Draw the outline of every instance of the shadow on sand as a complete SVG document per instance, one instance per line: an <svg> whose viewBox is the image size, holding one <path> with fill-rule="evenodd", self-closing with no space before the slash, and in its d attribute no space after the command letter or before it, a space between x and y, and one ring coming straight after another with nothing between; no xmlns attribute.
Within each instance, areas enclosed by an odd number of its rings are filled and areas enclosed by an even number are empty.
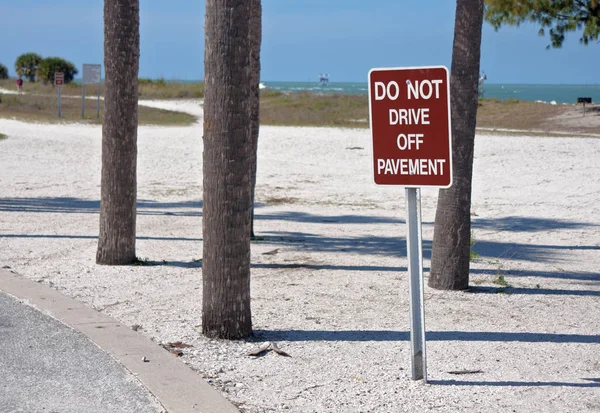
<svg viewBox="0 0 600 413"><path fill-rule="evenodd" d="M361 342L371 341L382 342L391 342L410 341L410 332L406 331L371 330L343 330L339 331L327 330L254 330L253 341L325 341ZM564 334L517 332L475 332L453 331L428 331L425 338L429 341L455 341L478 342L516 342L539 343L567 343L600 344L600 335Z"/></svg>
<svg viewBox="0 0 600 413"><path fill-rule="evenodd" d="M261 243L309 252L325 252L406 257L406 242L402 235L405 230L401 219L363 215L320 215L303 212L257 213L256 219L290 221L302 223L366 224L394 225L398 227L398 236L390 237L365 234L357 229L356 236L338 236L305 232L271 232L259 233L259 240L255 244ZM555 245L478 240L473 249L481 258L504 259L558 263L565 259L570 252L584 250L600 251L600 245ZM98 214L100 201L65 197L43 197L39 198L0 198L0 212L61 213L81 213ZM528 232L596 227L597 224L530 217L503 217L495 219L473 219L473 228ZM202 201L162 202L147 200L138 200L138 211L139 215L185 216L202 217ZM600 282L600 272L553 272L488 268L470 270L474 274L501 275L515 277L544 277L588 281L593 283ZM255 268L305 268L315 270L342 270L404 272L407 268L392 266L300 263L271 263L255 264ZM96 239L97 235L16 234L0 234L0 238ZM188 237L146 236L140 235L139 240L180 241L199 242L202 238ZM547 290L533 291L525 289L512 289L512 294L561 294L560 290L554 291ZM431 259L431 240L423 240L423 254L425 259ZM563 290L565 294L597 296L594 292L588 294Z"/></svg>
<svg viewBox="0 0 600 413"><path fill-rule="evenodd" d="M67 197L42 197L38 198L0 198L0 212L19 212L42 213L50 213L99 214L100 202L101 201ZM137 201L137 213L140 215L165 215L188 216L202 216L202 201L168 202L159 202L141 199ZM189 209L186 211L174 211L176 212L163 211L170 209Z"/></svg>
<svg viewBox="0 0 600 413"><path fill-rule="evenodd" d="M595 388L600 387L599 379L589 379L585 378L581 380L586 380L591 381L586 383L558 382L547 382L531 381L527 382L511 381L483 381L439 380L428 380L427 383L431 385L469 386L473 386L512 387L568 387L591 388Z"/></svg>

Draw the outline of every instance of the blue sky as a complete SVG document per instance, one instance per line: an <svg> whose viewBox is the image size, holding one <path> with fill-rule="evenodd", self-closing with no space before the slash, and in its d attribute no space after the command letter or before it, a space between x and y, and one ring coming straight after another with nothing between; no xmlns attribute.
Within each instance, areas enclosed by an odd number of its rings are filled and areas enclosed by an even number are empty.
<svg viewBox="0 0 600 413"><path fill-rule="evenodd" d="M455 1L389 0L263 0L262 81L316 81L319 73L329 73L332 81L365 82L370 68L433 65L450 65L455 6ZM13 76L14 61L19 54L32 51L44 56L61 56L71 61L81 70L82 63L103 63L103 0L0 0L4 23L0 27L0 62L6 65ZM545 50L549 38L537 36L538 26L526 25L519 28L506 27L497 32L484 22L481 66L488 76L488 83L529 83L600 84L600 45L596 43L585 46L578 45L578 33L569 34L564 48ZM140 77L176 79L203 79L203 29L205 1L201 0L140 0L141 36Z"/></svg>

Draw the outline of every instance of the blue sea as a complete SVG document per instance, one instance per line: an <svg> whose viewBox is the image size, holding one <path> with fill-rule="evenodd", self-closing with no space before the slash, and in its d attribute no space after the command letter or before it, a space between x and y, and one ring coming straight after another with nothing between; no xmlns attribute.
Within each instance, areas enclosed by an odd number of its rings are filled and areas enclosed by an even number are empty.
<svg viewBox="0 0 600 413"><path fill-rule="evenodd" d="M600 103L600 84L582 85L519 84L487 84L483 85L484 98L495 98L503 100L517 99L527 101L537 101L563 103L576 103L578 97L591 97L593 102ZM367 83L353 83L331 82L327 85L323 86L316 82L275 82L263 81L262 84L273 90L294 92L305 91L316 93L330 93L364 95L368 95L368 88Z"/></svg>

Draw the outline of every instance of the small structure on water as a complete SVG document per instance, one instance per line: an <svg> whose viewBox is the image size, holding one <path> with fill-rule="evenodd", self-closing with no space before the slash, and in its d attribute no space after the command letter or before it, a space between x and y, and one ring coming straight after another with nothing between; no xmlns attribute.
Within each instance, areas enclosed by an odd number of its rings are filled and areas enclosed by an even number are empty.
<svg viewBox="0 0 600 413"><path fill-rule="evenodd" d="M329 75L327 74L320 74L319 77L319 82L321 86L327 86L327 85L329 81Z"/></svg>

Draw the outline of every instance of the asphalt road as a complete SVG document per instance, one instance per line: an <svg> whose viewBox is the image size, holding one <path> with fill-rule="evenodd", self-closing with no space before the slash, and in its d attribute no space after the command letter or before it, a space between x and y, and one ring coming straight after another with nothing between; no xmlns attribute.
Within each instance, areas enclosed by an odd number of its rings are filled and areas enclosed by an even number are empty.
<svg viewBox="0 0 600 413"><path fill-rule="evenodd" d="M0 292L0 412L5 413L25 412L30 413L148 413L163 412L162 408L136 379L117 362L83 335L33 308L5 294Z"/></svg>

